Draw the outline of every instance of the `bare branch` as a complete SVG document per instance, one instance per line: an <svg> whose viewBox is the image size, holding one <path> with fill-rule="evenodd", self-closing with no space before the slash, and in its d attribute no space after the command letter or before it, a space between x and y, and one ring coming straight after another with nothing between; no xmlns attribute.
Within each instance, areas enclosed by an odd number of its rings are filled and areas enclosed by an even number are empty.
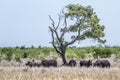
<svg viewBox="0 0 120 80"><path fill-rule="evenodd" d="M60 39L62 39L66 32L66 30L63 30L62 35L61 33ZM67 27L67 21L65 16L64 22L65 26L64 29L68 28Z"/></svg>
<svg viewBox="0 0 120 80"><path fill-rule="evenodd" d="M56 28L55 27L55 23L53 19L52 19L50 15L49 14L49 18L52 22L52 26L55 30Z"/></svg>
<svg viewBox="0 0 120 80"><path fill-rule="evenodd" d="M56 28L57 30L60 25L61 19L62 18L61 13L57 15L59 16L58 20L58 24Z"/></svg>
<svg viewBox="0 0 120 80"><path fill-rule="evenodd" d="M64 35L64 34L67 32L63 31L60 37L60 39L62 39Z"/></svg>
<svg viewBox="0 0 120 80"><path fill-rule="evenodd" d="M65 14L65 10L64 12L65 8L64 7L61 11L62 14Z"/></svg>
<svg viewBox="0 0 120 80"><path fill-rule="evenodd" d="M52 40L52 44L56 51L61 54L60 49L59 51L56 45L55 47L55 42L54 38L55 40L54 36L54 32L52 28L50 27L49 27L51 32Z"/></svg>
<svg viewBox="0 0 120 80"><path fill-rule="evenodd" d="M79 27L81 24L82 23L78 24L78 36L80 36L80 27Z"/></svg>
<svg viewBox="0 0 120 80"><path fill-rule="evenodd" d="M60 39L59 36L57 32L57 28L58 28L60 23L60 19L59 18L58 26L56 28L55 25L54 20L52 19L50 15L49 16L49 17L52 22L52 27L55 29L51 29L55 32L57 38L59 41L60 43Z"/></svg>
<svg viewBox="0 0 120 80"><path fill-rule="evenodd" d="M65 27L67 27L67 20L66 16L64 20L65 24Z"/></svg>

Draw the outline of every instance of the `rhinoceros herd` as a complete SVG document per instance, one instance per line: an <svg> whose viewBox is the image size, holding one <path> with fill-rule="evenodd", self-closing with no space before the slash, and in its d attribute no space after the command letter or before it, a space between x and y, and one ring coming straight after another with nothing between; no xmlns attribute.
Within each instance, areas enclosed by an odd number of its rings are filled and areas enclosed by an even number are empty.
<svg viewBox="0 0 120 80"><path fill-rule="evenodd" d="M96 60L93 64L91 60L83 60L79 62L80 67L87 67L87 68L91 66L96 67L106 68L110 68L111 65L109 61L107 60ZM32 67L38 67L42 66L47 67L57 67L57 61L55 60L42 60L41 62L37 62L34 60L30 61L28 61L24 64L27 66ZM76 61L72 59L72 61L71 59L68 63L61 65L64 66L74 67L78 64L77 63Z"/></svg>

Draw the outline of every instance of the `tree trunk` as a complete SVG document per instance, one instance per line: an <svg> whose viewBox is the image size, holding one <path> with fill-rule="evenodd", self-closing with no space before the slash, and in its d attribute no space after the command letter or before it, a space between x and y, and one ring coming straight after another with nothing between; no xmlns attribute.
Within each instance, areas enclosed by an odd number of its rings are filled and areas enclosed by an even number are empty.
<svg viewBox="0 0 120 80"><path fill-rule="evenodd" d="M66 48L65 46L61 44L60 51L62 52L60 54L63 61L63 65L67 64L66 58L65 54Z"/></svg>
<svg viewBox="0 0 120 80"><path fill-rule="evenodd" d="M63 54L62 52L61 57L63 61L63 65L67 63L66 58L64 52Z"/></svg>

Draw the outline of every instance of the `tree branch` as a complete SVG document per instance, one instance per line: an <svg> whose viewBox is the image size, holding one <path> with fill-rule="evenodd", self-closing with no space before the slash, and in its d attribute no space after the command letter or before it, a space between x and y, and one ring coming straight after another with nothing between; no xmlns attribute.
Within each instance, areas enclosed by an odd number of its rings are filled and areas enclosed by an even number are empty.
<svg viewBox="0 0 120 80"><path fill-rule="evenodd" d="M56 30L55 26L55 22L54 21L49 14L49 18L52 22L52 27Z"/></svg>
<svg viewBox="0 0 120 80"><path fill-rule="evenodd" d="M64 22L65 26L64 28L62 33L62 35L61 33L60 39L62 39L66 32L66 30L64 30L65 29L67 29L67 23L66 16L64 20L65 24Z"/></svg>
<svg viewBox="0 0 120 80"><path fill-rule="evenodd" d="M57 30L60 25L61 19L61 13L57 15L59 16L58 20L58 24L56 28Z"/></svg>
<svg viewBox="0 0 120 80"><path fill-rule="evenodd" d="M54 31L57 38L59 42L61 42L60 38L58 34L57 30L60 24L61 18L60 20L61 17L59 15L59 21L57 27L55 27L55 25L54 21L49 14L49 17L52 22L52 27L53 27L52 31Z"/></svg>
<svg viewBox="0 0 120 80"><path fill-rule="evenodd" d="M80 24L82 23L78 24L78 33L76 37L71 41L66 44L65 47L67 47L69 45L73 44L75 41L76 43L76 41L79 37L83 37L81 36L80 35Z"/></svg>
<svg viewBox="0 0 120 80"><path fill-rule="evenodd" d="M55 40L54 35L54 30L50 27L49 27L51 32L52 40L52 44L56 51L61 54L60 49L59 51L56 45L55 47L55 42L54 38Z"/></svg>
<svg viewBox="0 0 120 80"><path fill-rule="evenodd" d="M77 40L79 36L76 36L76 38L65 45L66 48L67 46L72 44Z"/></svg>

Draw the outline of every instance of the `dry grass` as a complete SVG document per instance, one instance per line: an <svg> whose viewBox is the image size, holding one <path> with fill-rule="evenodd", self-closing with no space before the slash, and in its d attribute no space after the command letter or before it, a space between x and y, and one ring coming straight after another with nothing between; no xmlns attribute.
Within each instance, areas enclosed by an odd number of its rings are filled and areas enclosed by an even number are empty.
<svg viewBox="0 0 120 80"><path fill-rule="evenodd" d="M77 67L73 68L69 67L65 67L51 68L53 67L49 68L41 68L43 67L37 68L21 67L14 67L10 66L12 67L5 66L7 67L1 66L0 69L0 80L120 80L120 68L118 67L113 67L109 69L103 68L105 69L101 68L92 68L94 67L88 68L81 68Z"/></svg>
<svg viewBox="0 0 120 80"><path fill-rule="evenodd" d="M17 63L12 62L8 63L10 62L3 61L1 62L0 67L0 80L120 80L120 62L119 60L115 62L113 60L109 61L111 62L112 66L111 68L102 68L92 67L88 68L82 67L82 68L78 66L76 67L70 68L72 67L60 67L54 68L52 67L48 68L38 67L40 68L35 67L33 68L27 67L23 65L19 64L21 65L13 65ZM59 60L58 62L60 62Z"/></svg>

